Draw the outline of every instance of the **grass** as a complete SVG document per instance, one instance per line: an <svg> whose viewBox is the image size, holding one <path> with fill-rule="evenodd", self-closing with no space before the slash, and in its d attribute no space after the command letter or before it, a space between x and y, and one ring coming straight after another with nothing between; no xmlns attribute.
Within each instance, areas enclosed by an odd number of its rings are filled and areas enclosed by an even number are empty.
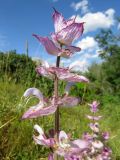
<svg viewBox="0 0 120 160"><path fill-rule="evenodd" d="M21 121L20 118L25 110L27 109L23 104L21 101L21 97L23 94L26 88L25 87L21 85L17 85L13 83L1 82L0 85L0 145L0 159L3 160L31 160L48 159L46 158L47 156L49 151L50 150L43 147L34 144L33 140L32 139L33 129L33 125L37 123L42 126L45 130L46 131L50 130L49 129L54 127L54 115L37 119ZM102 114L104 118L100 121L101 127L102 130L107 131L107 130L110 132L111 138L109 141L109 144L113 151L114 160L115 159L120 159L120 104L117 102L107 102L101 106L100 113L101 116ZM85 131L89 131L88 124L89 121L85 118L85 115L89 113L89 110L86 104L81 106L79 106L72 108L66 109L68 108L61 108L60 115L60 120L61 118L60 125L61 129L66 131L67 132L71 133L73 138L79 138L81 137L83 132ZM35 101L32 103L35 103L36 99Z"/></svg>

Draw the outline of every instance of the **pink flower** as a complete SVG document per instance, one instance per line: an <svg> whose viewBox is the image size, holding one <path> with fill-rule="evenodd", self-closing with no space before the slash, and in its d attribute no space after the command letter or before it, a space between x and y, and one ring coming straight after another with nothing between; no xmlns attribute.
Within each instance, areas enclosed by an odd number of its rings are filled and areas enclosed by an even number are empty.
<svg viewBox="0 0 120 160"><path fill-rule="evenodd" d="M103 132L102 135L104 139L104 140L108 140L110 137L109 132Z"/></svg>
<svg viewBox="0 0 120 160"><path fill-rule="evenodd" d="M74 24L75 19L73 19L65 20L61 13L59 13L54 7L54 12L52 17L53 17L54 26L55 30L55 34L56 33L60 31L64 28L72 24L73 22Z"/></svg>
<svg viewBox="0 0 120 160"><path fill-rule="evenodd" d="M45 48L48 53L52 55L59 56L63 56L61 57L68 58L72 56L72 54L74 54L75 52L79 52L81 49L79 47L71 46L66 46L63 48L62 49L59 45L59 47L54 44L54 42L47 37L42 37L35 34L32 35L36 38L37 38L40 43L42 43L42 44Z"/></svg>
<svg viewBox="0 0 120 160"><path fill-rule="evenodd" d="M97 101L93 101L93 103L92 104L88 104L91 108L91 112L97 112L98 110L99 103Z"/></svg>
<svg viewBox="0 0 120 160"><path fill-rule="evenodd" d="M89 134L90 133L85 132L82 137L83 137L84 140L92 142L93 140L93 135Z"/></svg>
<svg viewBox="0 0 120 160"><path fill-rule="evenodd" d="M62 107L72 107L78 105L80 101L80 98L66 95L64 97L59 99L59 103L60 102Z"/></svg>
<svg viewBox="0 0 120 160"><path fill-rule="evenodd" d="M39 100L38 104L35 105L30 107L27 111L23 114L22 119L28 119L35 118L43 116L46 116L52 114L56 111L57 107L72 107L78 105L78 104L80 101L81 100L77 97L69 96L69 95L65 93L64 96L60 97L59 96L57 100L54 96L52 97L48 100L45 99L40 91L36 88L30 88L26 90L23 96L28 102L31 97L35 97L39 99Z"/></svg>
<svg viewBox="0 0 120 160"><path fill-rule="evenodd" d="M61 44L67 45L71 45L72 42L77 39L82 35L84 29L83 26L84 23L77 23L76 24L75 19L73 19L65 20L61 13L60 13L54 9L53 20L54 21L55 33L53 37L54 37L54 41L56 41Z"/></svg>
<svg viewBox="0 0 120 160"><path fill-rule="evenodd" d="M99 131L99 125L96 121L96 123L90 123L89 125L92 131L94 131L96 133L100 132Z"/></svg>
<svg viewBox="0 0 120 160"><path fill-rule="evenodd" d="M102 153L97 156L96 159L97 160L111 160L111 156L112 152L111 149L110 149L106 147L104 147Z"/></svg>
<svg viewBox="0 0 120 160"><path fill-rule="evenodd" d="M102 152L102 156L105 158L110 158L110 157L112 153L111 149L106 147L104 147Z"/></svg>
<svg viewBox="0 0 120 160"><path fill-rule="evenodd" d="M33 134L33 138L36 144L43 145L49 147L53 147L55 145L55 141L54 138L47 138L43 130L40 126L36 124L35 126L34 124L34 130L37 132L38 136L34 135Z"/></svg>
<svg viewBox="0 0 120 160"><path fill-rule="evenodd" d="M56 105L54 98L50 101L52 102L46 102L41 92L36 88L30 88L26 90L23 96L26 98L33 97L33 96L39 99L39 103L33 106L32 106L23 114L22 119L34 118L42 116L44 116L52 114L56 111L57 107L57 103Z"/></svg>
<svg viewBox="0 0 120 160"><path fill-rule="evenodd" d="M65 96L59 97L58 102L61 106L62 107L70 107L77 106L79 104L80 100L80 98L78 97L69 96L69 93L71 88L74 84L75 83L68 82L65 88L64 95Z"/></svg>
<svg viewBox="0 0 120 160"><path fill-rule="evenodd" d="M92 146L97 149L102 149L104 146L102 142L98 140L96 140L92 142Z"/></svg>
<svg viewBox="0 0 120 160"><path fill-rule="evenodd" d="M73 19L65 20L63 16L59 12L54 9L53 20L54 21L55 33L52 33L51 36L52 39L50 39L47 37L42 37L35 34L33 34L34 37L38 39L38 40L45 48L48 53L57 56L61 56L67 58L71 57L75 52L79 52L81 49L79 47L71 46L71 43L75 40L77 39L82 35L83 31L83 23L75 23L75 19ZM61 47L62 46L64 47Z"/></svg>
<svg viewBox="0 0 120 160"><path fill-rule="evenodd" d="M103 117L101 116L94 116L86 115L86 116L88 119L97 121L101 119Z"/></svg>
<svg viewBox="0 0 120 160"><path fill-rule="evenodd" d="M48 67L44 66L40 66L36 68L37 73L46 77L51 78L53 79L55 76L55 75L59 78L57 79L63 80L69 82L83 82L87 83L90 81L85 77L80 75L74 74L76 73L71 73L69 69L67 68L50 67Z"/></svg>
<svg viewBox="0 0 120 160"><path fill-rule="evenodd" d="M43 145L47 147L51 147L54 152L55 153L67 159L71 158L69 157L78 156L82 156L85 150L86 152L89 148L89 143L87 141L79 139L73 140L75 141L70 141L69 137L68 136L64 131L60 131L59 133L59 137L57 139L56 137L52 138L46 137L44 132L40 126L36 125L35 124L34 129L38 132L37 136L35 135L33 135L33 138L36 144ZM49 158L52 158L53 156L54 155L49 155Z"/></svg>

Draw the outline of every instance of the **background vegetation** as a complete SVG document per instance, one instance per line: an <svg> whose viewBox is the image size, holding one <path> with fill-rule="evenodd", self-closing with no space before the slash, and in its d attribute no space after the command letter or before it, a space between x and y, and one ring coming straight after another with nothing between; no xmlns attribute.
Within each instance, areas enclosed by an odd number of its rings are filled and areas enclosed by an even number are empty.
<svg viewBox="0 0 120 160"><path fill-rule="evenodd" d="M32 120L21 121L20 119L23 113L27 108L31 104L36 103L36 98L33 102L31 101L26 107L21 99L24 92L28 87L38 87L43 93L47 97L51 96L53 88L53 82L43 77L37 75L35 69L36 63L32 61L30 57L29 57L24 54L17 54L15 50L6 53L0 52L0 145L0 160L36 160L47 157L49 150L43 147L34 144L32 139L33 129L33 125L36 123L40 124L47 131L54 126L54 115L50 116ZM95 99L100 101L101 104L100 109L100 114L103 115L103 119L101 121L101 129L110 132L111 138L109 144L113 151L113 159L120 160L120 102L119 104L120 96L120 37L115 35L110 31L103 31L95 38L98 42L101 49L100 56L103 61L101 64L93 64L89 67L87 72L83 74L85 74L91 81L89 85L80 84L76 84L72 89L71 94L81 97L81 104L73 108L67 109L61 109L61 128L67 132L71 133L73 138L81 137L84 131L89 131L88 123L89 123L85 116L89 111L87 103ZM61 86L59 92L63 92L63 90L65 83L60 81Z"/></svg>

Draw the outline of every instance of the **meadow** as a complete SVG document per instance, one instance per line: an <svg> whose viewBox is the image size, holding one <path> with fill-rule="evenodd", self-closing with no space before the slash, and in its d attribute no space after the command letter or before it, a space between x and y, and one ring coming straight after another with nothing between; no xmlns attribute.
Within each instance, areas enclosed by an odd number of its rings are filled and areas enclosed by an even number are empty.
<svg viewBox="0 0 120 160"><path fill-rule="evenodd" d="M0 82L0 145L0 160L32 160L47 159L48 151L50 150L40 146L34 144L32 137L33 133L33 125L37 123L45 129L47 132L49 129L54 127L54 115L46 117L29 120L21 121L21 117L24 112L31 103L36 103L36 98L33 102L32 100L26 107L21 99L22 96L26 88L27 87L21 84L16 84L13 82L3 81L5 82ZM119 97L109 96L102 99L102 103L99 109L100 109L99 114L104 116L100 121L101 130L110 132L110 136L109 145L112 149L113 153L113 159L118 160L120 159L120 110ZM90 131L88 125L89 121L84 116L89 113L89 108L87 102L83 104L70 109L62 108L60 110L60 128L71 134L73 138L80 138L85 131Z"/></svg>

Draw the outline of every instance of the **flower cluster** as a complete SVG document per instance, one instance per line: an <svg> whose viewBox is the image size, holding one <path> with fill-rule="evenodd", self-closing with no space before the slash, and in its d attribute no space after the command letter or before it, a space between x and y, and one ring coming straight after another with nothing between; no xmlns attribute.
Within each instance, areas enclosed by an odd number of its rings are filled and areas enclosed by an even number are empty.
<svg viewBox="0 0 120 160"><path fill-rule="evenodd" d="M87 132L84 133L81 139L72 140L70 136L67 135L64 131L60 131L59 133L59 137L57 139L56 133L55 135L54 130L49 131L49 136L48 133L46 137L46 135L41 127L37 125L34 126L35 133L38 133L33 135L33 138L36 144L43 145L49 148L51 148L52 152L49 154L48 159L53 160L56 154L62 157L64 157L65 160L86 160L84 159L91 160L110 160L111 158L112 151L111 150L108 146L107 148L107 142L109 138L109 133L107 132L101 132L100 130L98 121L103 117L101 116L95 116L96 111L97 113L99 103L96 102L98 101L95 101L91 104L89 104L91 112L95 115L87 115L87 118L91 121L92 121L89 125L92 132L91 134ZM93 109L94 107L94 111Z"/></svg>
<svg viewBox="0 0 120 160"><path fill-rule="evenodd" d="M60 156L64 157L64 159L69 160L75 160L76 158L81 160L81 158L86 157L86 155L89 149L89 142L86 140L78 139L74 140L70 140L70 138L64 131L60 131L59 133L59 137L57 138L55 134L54 136L54 132L48 136L46 136L44 132L40 126L36 125L35 124L34 128L37 133L37 135L33 135L33 138L36 144L43 145L47 147L51 148L52 151L48 157L48 159L53 160L54 160L55 154L59 155Z"/></svg>
<svg viewBox="0 0 120 160"><path fill-rule="evenodd" d="M94 114L92 115L87 115L87 118L92 122L89 125L90 129L92 130L92 134L87 133L86 132L83 136L84 139L88 141L89 141L90 145L91 143L89 150L90 148L90 153L89 151L88 156L89 160L109 160L111 159L111 155L112 153L111 149L107 147L107 141L109 138L109 133L107 132L101 132L100 129L98 121L103 117L98 115L96 117L96 114L98 110L99 103L97 101L93 101L93 103L92 104L88 104L90 107L90 111Z"/></svg>
<svg viewBox="0 0 120 160"><path fill-rule="evenodd" d="M60 57L68 58L72 56L75 52L79 52L81 49L78 47L72 46L72 43L82 35L84 28L84 22L80 23L75 23L75 18L71 19L65 20L61 13L60 13L54 9L53 18L55 32L51 34L50 38L48 37L42 37L38 35L34 34L33 35L44 47L48 53L57 57L56 62L56 66L50 66L47 62L43 62L40 66L37 66L36 71L38 74L48 78L54 81L54 91L53 95L49 99L44 97L42 93L39 89L35 88L30 88L26 90L23 96L27 103L31 97L35 97L40 101L36 105L32 106L23 114L22 119L28 119L40 117L49 115L55 113L55 130L50 131L49 135L46 135L40 126L36 124L34 127L35 132L33 138L36 144L42 145L50 148L51 152L48 157L49 160L53 160L57 154L58 155L64 157L65 160L82 160L86 159L91 160L106 160L110 159L111 150L104 144L98 139L100 130L98 122L103 116L95 116L95 114L98 110L98 104L95 100L92 104L89 104L91 112L94 114L92 115L87 115L88 120L89 119L93 121L89 125L92 131L92 134L86 133L83 135L82 139L78 139L74 140L69 137L64 131L60 131L59 126L59 108L64 107L72 107L78 105L81 98L68 95L72 85L73 85L77 82L87 83L90 81L85 77L72 72L70 68L75 66L71 64L68 68L60 67ZM63 95L59 96L58 89L58 80L62 80L67 82ZM108 131L101 134L104 140L107 141L109 137Z"/></svg>

